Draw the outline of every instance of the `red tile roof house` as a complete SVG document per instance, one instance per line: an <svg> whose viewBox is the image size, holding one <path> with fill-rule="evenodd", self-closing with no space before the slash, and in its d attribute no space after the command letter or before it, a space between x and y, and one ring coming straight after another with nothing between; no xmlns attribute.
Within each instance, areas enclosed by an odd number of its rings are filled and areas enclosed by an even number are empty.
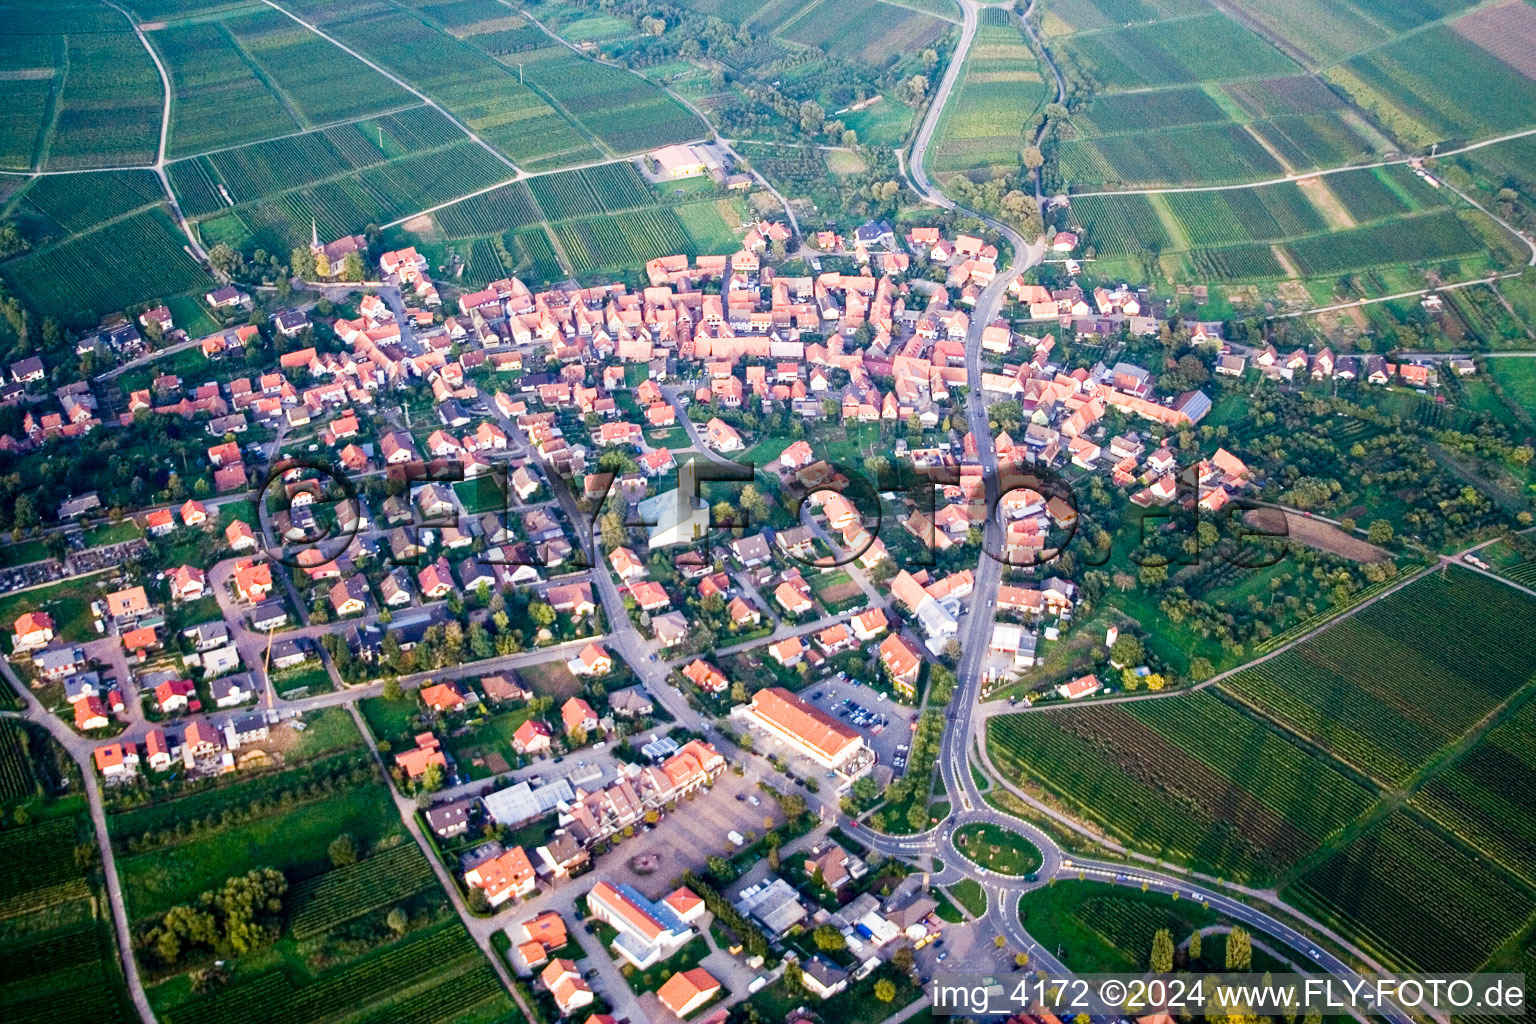
<svg viewBox="0 0 1536 1024"><path fill-rule="evenodd" d="M1095 675L1090 674L1078 678L1057 687L1057 691L1064 699L1073 700L1088 696L1098 691L1101 687L1100 682Z"/></svg>
<svg viewBox="0 0 1536 1024"><path fill-rule="evenodd" d="M426 687L420 691L421 698L426 707L436 712L449 711L462 711L465 706L465 699L462 693L451 683L442 683Z"/></svg>
<svg viewBox="0 0 1536 1024"><path fill-rule="evenodd" d="M178 680L167 680L159 684L154 691L158 708L163 713L168 713L187 710L196 693L195 684L190 680L180 679Z"/></svg>
<svg viewBox="0 0 1536 1024"><path fill-rule="evenodd" d="M718 996L721 991L721 985L705 968L697 967L690 970L673 974L657 991L658 1000L670 1011L679 1018L685 1018Z"/></svg>
<svg viewBox="0 0 1536 1024"><path fill-rule="evenodd" d="M136 747L119 742L97 747L93 753L96 766L104 778L120 778L135 774L140 760Z"/></svg>
<svg viewBox="0 0 1536 1024"><path fill-rule="evenodd" d="M660 584L653 581L644 581L631 585L630 594L642 610L648 612L654 612L670 607L670 598L665 590Z"/></svg>
<svg viewBox="0 0 1536 1024"><path fill-rule="evenodd" d="M580 676L598 676L605 675L612 670L613 664L611 656L600 644L588 643L577 656L567 663L568 669L574 674Z"/></svg>
<svg viewBox="0 0 1536 1024"><path fill-rule="evenodd" d="M575 735L578 731L589 734L598 727L598 718L596 712L586 700L576 697L571 697L562 705L561 713L567 735Z"/></svg>
<svg viewBox="0 0 1536 1024"><path fill-rule="evenodd" d="M592 1003L595 997L571 960L557 959L550 962L542 971L540 977L546 989L551 993L562 1016Z"/></svg>
<svg viewBox="0 0 1536 1024"><path fill-rule="evenodd" d="M256 564L247 562L236 564L235 585L237 593L242 600L251 603L256 603L266 598L272 590L273 583L270 565L266 563Z"/></svg>
<svg viewBox="0 0 1536 1024"><path fill-rule="evenodd" d="M111 724L106 707L100 699L94 696L89 696L74 703L75 723L76 729L83 732L106 727Z"/></svg>
<svg viewBox="0 0 1536 1024"><path fill-rule="evenodd" d="M14 624L13 649L30 648L43 646L54 638L54 623L51 615L45 612L26 612L17 618Z"/></svg>
<svg viewBox="0 0 1536 1024"><path fill-rule="evenodd" d="M438 738L429 732L416 735L415 739L417 747L397 754L395 760L409 779L416 779L424 775L430 766L437 765L446 771L448 763Z"/></svg>
<svg viewBox="0 0 1536 1024"><path fill-rule="evenodd" d="M499 855L480 862L465 872L463 878L466 885L483 891L489 904L495 908L513 897L520 898L532 893L535 887L535 873L531 863L522 847L515 846Z"/></svg>
<svg viewBox="0 0 1536 1024"><path fill-rule="evenodd" d="M722 693L729 685L727 678L718 668L700 659L696 659L681 670L683 676L703 691L711 693Z"/></svg>
<svg viewBox="0 0 1536 1024"><path fill-rule="evenodd" d="M256 541L251 527L243 521L236 520L230 523L225 532L226 540L230 549L237 552L251 550L256 547Z"/></svg>
<svg viewBox="0 0 1536 1024"><path fill-rule="evenodd" d="M915 694L915 689L921 669L922 661L920 654L902 637L893 633L882 642L879 648L879 658L896 688L908 696Z"/></svg>
<svg viewBox="0 0 1536 1024"><path fill-rule="evenodd" d="M551 744L551 730L542 722L531 719L524 722L514 733L513 746L518 753L531 754L549 751Z"/></svg>

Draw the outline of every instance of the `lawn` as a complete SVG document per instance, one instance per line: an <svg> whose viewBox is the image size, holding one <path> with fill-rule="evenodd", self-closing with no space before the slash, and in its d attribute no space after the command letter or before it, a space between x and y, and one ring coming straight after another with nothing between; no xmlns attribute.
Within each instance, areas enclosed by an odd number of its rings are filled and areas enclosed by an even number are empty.
<svg viewBox="0 0 1536 1024"><path fill-rule="evenodd" d="M303 720L306 727L287 754L289 760L306 760L357 747L362 743L362 738L351 715L344 708L326 708L306 716Z"/></svg>
<svg viewBox="0 0 1536 1024"><path fill-rule="evenodd" d="M679 450L691 447L692 443L688 436L685 428L679 425L675 427L656 429L648 429L644 431L644 438L647 445L651 448L665 448L673 450Z"/></svg>
<svg viewBox="0 0 1536 1024"><path fill-rule="evenodd" d="M554 697L558 703L578 692L581 687L580 681L570 672L564 660L555 660L521 668L519 672L525 682L537 695Z"/></svg>
<svg viewBox="0 0 1536 1024"><path fill-rule="evenodd" d="M643 971L634 970L631 965L624 965L622 971L631 989L637 994L655 991L675 973L684 972L698 966L709 953L708 945L702 936L696 936L670 957Z"/></svg>
<svg viewBox="0 0 1536 1024"><path fill-rule="evenodd" d="M947 891L949 895L975 918L979 918L985 915L987 907L987 899L985 891L977 881L967 878L949 887Z"/></svg>
<svg viewBox="0 0 1536 1024"><path fill-rule="evenodd" d="M450 737L447 745L457 764L473 778L481 778L504 769L484 763L487 757L498 756L508 767L517 765L518 758L512 744L515 731L530 717L526 706L493 716L467 733ZM476 764L477 759L483 763Z"/></svg>
<svg viewBox="0 0 1536 1024"><path fill-rule="evenodd" d="M466 514L475 515L487 512L505 512L508 507L508 495L498 484L493 474L487 474L474 479L457 482L453 486L454 492L463 506Z"/></svg>
<svg viewBox="0 0 1536 1024"><path fill-rule="evenodd" d="M1026 876L1038 870L1042 862L1041 854L1035 846L1019 834L989 823L972 823L964 826L955 833L954 841L961 852L975 863L991 871L1014 876Z"/></svg>
<svg viewBox="0 0 1536 1024"><path fill-rule="evenodd" d="M101 526L87 531L85 535L85 542L88 547L106 546L138 538L144 535L137 523L131 519L125 519L118 523Z"/></svg>
<svg viewBox="0 0 1536 1024"><path fill-rule="evenodd" d="M389 700L381 696L368 698L361 702L361 709L366 723L377 741L387 741L397 745L408 741L414 729L413 721L421 714L421 706L414 691L406 693L396 700Z"/></svg>
<svg viewBox="0 0 1536 1024"><path fill-rule="evenodd" d="M1503 388L1506 396L1536 417L1536 358L1509 358L1487 359L1487 365L1492 376Z"/></svg>
<svg viewBox="0 0 1536 1024"><path fill-rule="evenodd" d="M103 596L106 577L100 574L91 577L77 578L0 597L0 622L11 623L25 611L46 611L53 616L57 638L63 640L84 641L97 638L89 605Z"/></svg>
<svg viewBox="0 0 1536 1024"><path fill-rule="evenodd" d="M46 546L41 540L33 539L14 543L6 543L0 546L0 566L6 567L20 565L40 560L49 557Z"/></svg>
<svg viewBox="0 0 1536 1024"><path fill-rule="evenodd" d="M348 832L367 847L403 828L383 784L371 783L341 792L322 804L304 804L250 823L209 833L193 840L118 861L134 919L165 910L256 866L272 867L289 873L291 878L308 876L328 866L327 848L339 833Z"/></svg>
<svg viewBox="0 0 1536 1024"><path fill-rule="evenodd" d="M270 680L280 696L285 696L302 689L310 696L331 691L334 687L333 681L323 665L317 663L301 667L272 676Z"/></svg>
<svg viewBox="0 0 1536 1024"><path fill-rule="evenodd" d="M1222 923L1221 916L1192 900L1180 900L1165 894L1094 882L1060 881L1025 894L1020 903L1021 920L1042 948L1057 950L1063 963L1074 972L1139 972L1147 968L1153 937L1160 928L1169 930L1177 947L1186 942L1195 929ZM1201 959L1193 969L1223 970L1225 962L1225 938L1216 934L1202 937ZM1254 970L1285 969L1279 962L1255 949L1253 956ZM1182 967L1186 959L1181 948L1175 962Z"/></svg>

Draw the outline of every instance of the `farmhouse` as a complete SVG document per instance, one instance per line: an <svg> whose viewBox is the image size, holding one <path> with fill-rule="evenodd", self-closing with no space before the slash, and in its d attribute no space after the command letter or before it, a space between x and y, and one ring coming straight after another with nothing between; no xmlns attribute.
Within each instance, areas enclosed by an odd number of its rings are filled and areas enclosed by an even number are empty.
<svg viewBox="0 0 1536 1024"><path fill-rule="evenodd" d="M670 145L650 154L666 178L679 179L706 174L706 163L693 147L685 145Z"/></svg>

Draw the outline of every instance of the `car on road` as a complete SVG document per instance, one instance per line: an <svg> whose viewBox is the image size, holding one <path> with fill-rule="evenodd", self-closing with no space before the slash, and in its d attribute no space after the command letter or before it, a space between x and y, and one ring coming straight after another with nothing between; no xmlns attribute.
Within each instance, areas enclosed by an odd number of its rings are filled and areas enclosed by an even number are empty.
<svg viewBox="0 0 1536 1024"><path fill-rule="evenodd" d="M755 795L748 795L746 799L749 804L755 807L760 806L761 802L759 798Z"/></svg>

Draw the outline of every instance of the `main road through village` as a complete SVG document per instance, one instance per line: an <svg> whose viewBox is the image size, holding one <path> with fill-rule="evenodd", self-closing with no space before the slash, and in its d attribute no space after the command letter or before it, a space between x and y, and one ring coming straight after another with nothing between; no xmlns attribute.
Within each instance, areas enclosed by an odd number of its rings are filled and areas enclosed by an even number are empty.
<svg viewBox="0 0 1536 1024"><path fill-rule="evenodd" d="M988 804L971 769L973 756L980 767L991 768L980 732L997 707L980 707L981 661L987 649L1001 565L985 554L976 567L975 598L961 625L958 683L942 739L939 768L951 811L935 826L915 836L878 835L841 814L831 794L809 796L825 822L837 822L872 850L929 868L943 862L930 881L940 886L974 878L986 894L986 911L977 926L988 936L1002 936L1011 950L1029 953L1031 969L1065 980L1071 971L1030 935L1019 913L1025 893L1054 881L1080 878L1190 897L1268 939L1268 944L1302 967L1356 979L1355 963L1373 971L1382 967L1344 937L1282 904L1273 891L1245 888L1191 872L1177 872L1097 836L1031 797L993 769L989 785L1004 788L1038 815L1104 849L1113 859L1101 860L1070 854L1037 825ZM903 163L918 193L934 205L977 216L1009 243L1009 266L981 293L967 340L968 389L965 410L985 466L989 504L997 500L996 461L980 385L981 330L999 314L1008 282L1044 257L1043 240L1028 242L1011 226L960 208L930 181L925 164L943 109L963 69L984 6L972 0L957 0L963 12L961 38ZM775 773L762 756L736 747L713 729L668 680L675 663L656 659L655 645L637 631L607 570L590 572L610 628L599 640L611 645L633 667L646 689L683 727L706 731L727 756L742 762L755 777L767 778ZM94 745L44 708L4 661L0 668L27 702L20 715L46 728L82 767L128 985L138 1012L147 1023L155 1020L132 957L129 926L91 756ZM1033 881L991 873L969 861L953 844L954 830L970 823L986 823L1012 831L1038 848L1043 862ZM487 674L570 654L547 648L448 670L417 674L401 682L418 686L428 677ZM380 693L379 683L291 701L277 700L268 683L267 701L287 715L344 703L356 711L356 701ZM505 980L507 967L489 944L490 935L510 923L510 909L485 919L471 916L447 877L443 877L457 910ZM587 523L568 488L556 481L555 496L572 523ZM1001 528L995 518L986 524L984 547L1002 550ZM506 422L515 455L543 461ZM1030 26L1023 25L1055 78L1060 99L1062 78ZM1411 1024L1411 1019L1394 1005L1383 1004L1378 1011L1396 1024ZM1093 1015L1099 1021L1117 1020L1118 1008L1101 1006ZM581 544L595 557L593 530L582 530ZM827 623L791 629L781 623L775 635L798 634ZM136 718L125 735L133 739L148 727ZM414 805L401 798L400 811L411 825ZM848 568L868 594L873 588L856 567ZM310 625L304 632L317 635L327 627ZM380 290L396 306L399 294ZM427 849L419 828L411 834Z"/></svg>

